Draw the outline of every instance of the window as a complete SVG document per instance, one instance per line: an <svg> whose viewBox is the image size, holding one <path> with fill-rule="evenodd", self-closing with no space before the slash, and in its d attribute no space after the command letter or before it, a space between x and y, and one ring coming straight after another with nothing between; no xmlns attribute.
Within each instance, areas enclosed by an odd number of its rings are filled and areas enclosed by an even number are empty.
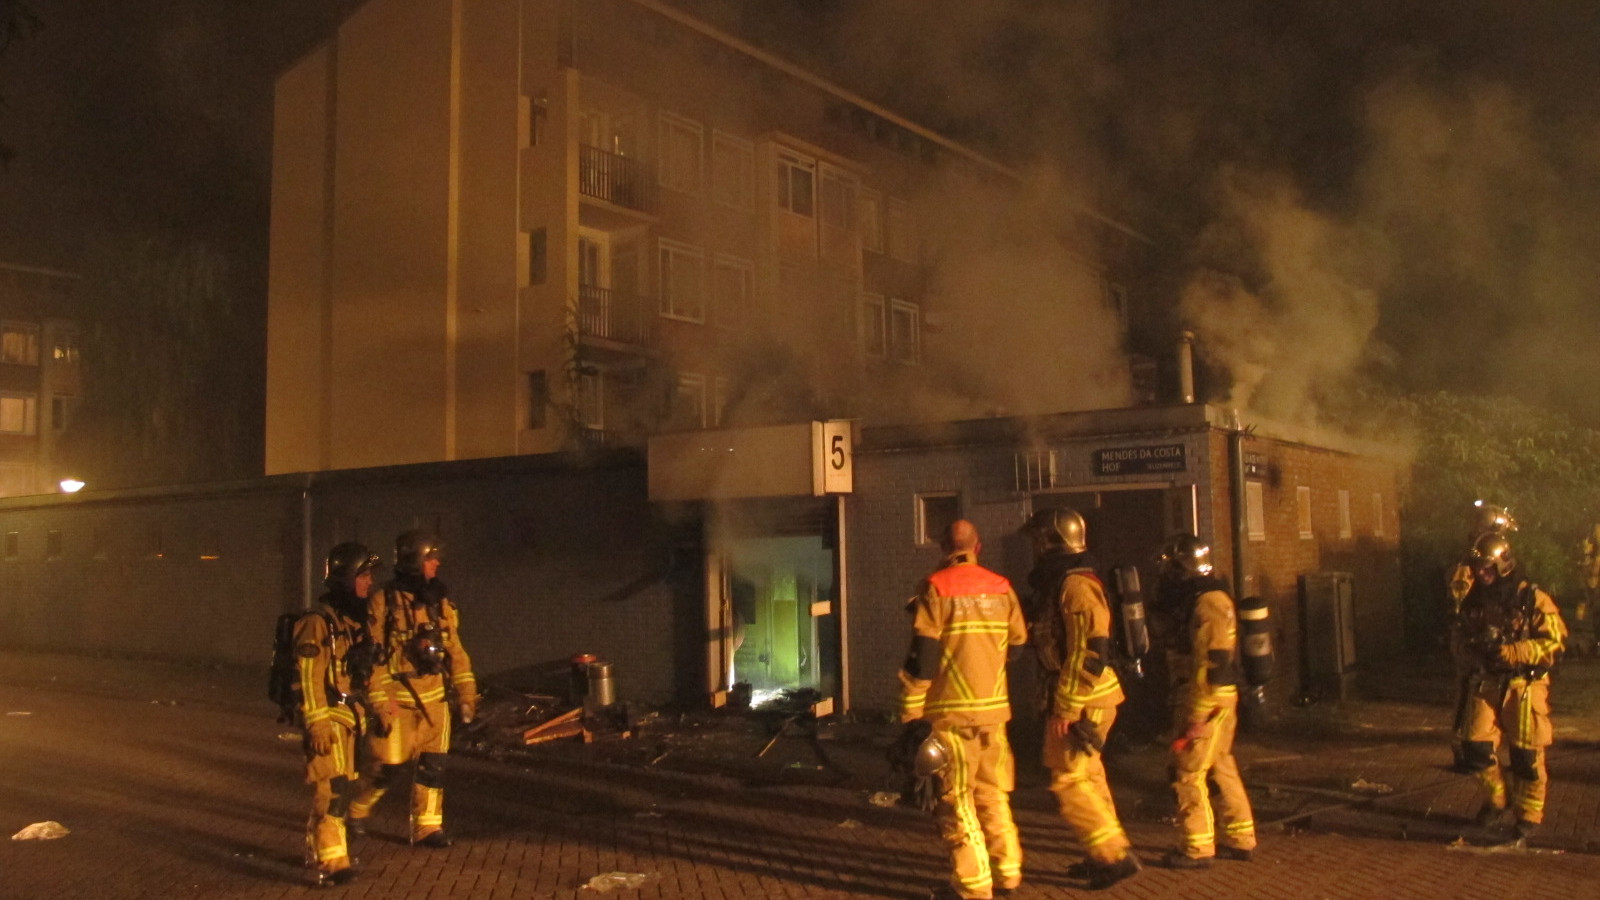
<svg viewBox="0 0 1600 900"><path fill-rule="evenodd" d="M919 494L915 498L915 528L916 544L921 545L937 544L942 538L949 524L960 517L960 507L959 494L942 492L938 493Z"/></svg>
<svg viewBox="0 0 1600 900"><path fill-rule="evenodd" d="M703 166L703 128L699 123L662 111L659 118L659 182L664 187L696 195L702 192Z"/></svg>
<svg viewBox="0 0 1600 900"><path fill-rule="evenodd" d="M547 229L542 227L527 233L527 284L533 286L546 284L548 271L548 244Z"/></svg>
<svg viewBox="0 0 1600 900"><path fill-rule="evenodd" d="M845 172L827 165L821 166L820 217L824 225L847 232L854 230L856 219L855 180Z"/></svg>
<svg viewBox="0 0 1600 900"><path fill-rule="evenodd" d="M1296 487L1297 514L1298 532L1300 539L1312 539L1314 535L1312 523L1311 487L1302 485Z"/></svg>
<svg viewBox="0 0 1600 900"><path fill-rule="evenodd" d="M699 374L679 374L668 427L673 430L683 430L704 428L707 423L706 391L707 383L706 376Z"/></svg>
<svg viewBox="0 0 1600 900"><path fill-rule="evenodd" d="M712 188L714 201L739 210L754 210L754 179L755 169L753 145L749 141L718 131L713 133L712 154Z"/></svg>
<svg viewBox="0 0 1600 900"><path fill-rule="evenodd" d="M1267 540L1263 483L1256 481L1245 481L1247 528L1249 541L1263 541Z"/></svg>
<svg viewBox="0 0 1600 900"><path fill-rule="evenodd" d="M58 330L54 333L51 357L56 362L66 364L75 364L79 362L80 356L80 339L79 334L75 329L65 328Z"/></svg>
<svg viewBox="0 0 1600 900"><path fill-rule="evenodd" d="M539 370L526 373L526 407L524 429L536 430L545 428L547 423L547 411L550 398L545 370Z"/></svg>
<svg viewBox="0 0 1600 900"><path fill-rule="evenodd" d="M1386 533L1383 496L1380 492L1373 492L1371 496L1371 504L1373 521L1372 534L1376 537L1384 537Z"/></svg>
<svg viewBox="0 0 1600 900"><path fill-rule="evenodd" d="M25 323L5 322L0 324L0 363L34 366L39 364L39 330L37 325Z"/></svg>
<svg viewBox="0 0 1600 900"><path fill-rule="evenodd" d="M69 422L74 404L72 395L57 394L52 397L50 417L51 430L57 432L63 431Z"/></svg>
<svg viewBox="0 0 1600 900"><path fill-rule="evenodd" d="M894 259L910 262L916 262L916 239L909 203L890 197L887 209L887 246L889 255Z"/></svg>
<svg viewBox="0 0 1600 900"><path fill-rule="evenodd" d="M917 364L921 359L920 336L920 306L900 300L890 300L888 320L889 356L893 361L905 364Z"/></svg>
<svg viewBox="0 0 1600 900"><path fill-rule="evenodd" d="M697 248L663 240L660 244L659 271L660 311L663 316L694 322L703 322L705 317L705 302L703 280L703 251Z"/></svg>
<svg viewBox="0 0 1600 900"><path fill-rule="evenodd" d="M777 202L779 208L798 215L809 217L814 216L815 162L787 152L779 152L776 172L777 180L776 186Z"/></svg>
<svg viewBox="0 0 1600 900"><path fill-rule="evenodd" d="M36 433L37 413L37 398L31 394L0 392L0 434L32 435Z"/></svg>
<svg viewBox="0 0 1600 900"><path fill-rule="evenodd" d="M1339 539L1347 539L1353 538L1353 531L1349 490L1337 490L1338 515L1339 519Z"/></svg>
<svg viewBox="0 0 1600 900"><path fill-rule="evenodd" d="M875 294L861 294L859 308L859 335L862 352L867 356L882 357L887 354L887 336L885 320L886 308L885 297Z"/></svg>
<svg viewBox="0 0 1600 900"><path fill-rule="evenodd" d="M575 408L577 423L580 427L592 429L604 429L604 373L596 367L582 367L578 373L576 388Z"/></svg>
<svg viewBox="0 0 1600 900"><path fill-rule="evenodd" d="M720 254L715 258L712 285L712 300L711 323L724 327L730 327L744 321L748 318L753 296L754 267L752 262Z"/></svg>
<svg viewBox="0 0 1600 900"><path fill-rule="evenodd" d="M858 209L859 225L863 249L879 253L884 252L883 218L883 197L881 193L863 189L859 195Z"/></svg>

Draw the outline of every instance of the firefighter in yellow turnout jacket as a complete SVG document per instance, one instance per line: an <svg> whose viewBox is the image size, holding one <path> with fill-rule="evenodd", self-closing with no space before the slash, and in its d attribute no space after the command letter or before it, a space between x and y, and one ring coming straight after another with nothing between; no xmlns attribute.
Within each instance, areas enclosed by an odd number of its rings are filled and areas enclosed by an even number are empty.
<svg viewBox="0 0 1600 900"><path fill-rule="evenodd" d="M1140 867L1115 810L1101 753L1125 694L1111 662L1111 608L1087 551L1086 525L1077 511L1062 508L1037 511L1027 526L1037 560L1029 578L1037 606L1029 639L1046 674L1046 725L1042 762L1052 771L1050 787L1062 816L1073 830L1086 855L1085 870L1091 888L1105 888L1137 873Z"/></svg>
<svg viewBox="0 0 1600 900"><path fill-rule="evenodd" d="M1447 581L1447 590L1452 603L1452 622L1458 616L1463 602L1475 582L1475 570L1470 559L1470 552L1480 538L1491 535L1503 537L1517 530L1517 525L1508 508L1487 504L1479 500L1474 503L1468 535L1468 555L1451 568ZM1450 646L1457 681L1456 716L1452 737L1453 771L1464 773L1474 771L1464 755L1475 680L1476 662L1463 642L1459 628L1452 628Z"/></svg>
<svg viewBox="0 0 1600 900"><path fill-rule="evenodd" d="M980 546L977 531L971 523L960 519L949 526L943 540L944 566L926 579L912 605L914 637L902 673L902 722L926 719L949 754L936 814L951 859L952 883L944 895L966 898L991 898L995 889L1008 894L1020 884L1022 857L1018 834L1010 811L1009 793L1015 788L1015 767L1004 724L1012 717L1005 669L1011 649L1022 646L1027 634L1019 602L1008 580L976 563Z"/></svg>
<svg viewBox="0 0 1600 900"><path fill-rule="evenodd" d="M1213 575L1210 546L1191 535L1182 535L1171 541L1161 556L1160 614L1170 623L1169 669L1174 681L1174 784L1178 805L1178 821L1184 833L1183 845L1162 860L1170 868L1191 869L1208 867L1215 856L1248 862L1256 843L1252 809L1232 753L1238 718L1240 663L1235 605L1224 582ZM1208 777L1217 784L1222 834L1217 834L1218 821L1209 798Z"/></svg>
<svg viewBox="0 0 1600 900"><path fill-rule="evenodd" d="M356 750L365 713L355 703L355 695L363 688L371 658L366 629L366 604L378 558L363 545L351 541L332 548L327 559L325 583L328 589L315 608L295 622L294 636L301 700L300 717L305 733L306 781L313 786L312 810L307 827L307 862L323 884L343 884L355 878L348 850L345 820L351 786L357 781Z"/></svg>
<svg viewBox="0 0 1600 900"><path fill-rule="evenodd" d="M1549 711L1550 672L1564 649L1567 628L1550 596L1520 576L1510 542L1492 533L1479 539L1469 559L1475 573L1475 585L1463 601L1457 623L1463 645L1475 661L1465 752L1466 761L1477 773L1488 794L1480 814L1480 823L1491 826L1503 824L1508 809L1514 816L1517 838L1526 840L1542 821L1548 781L1544 751L1554 740ZM1498 761L1498 746L1503 735L1508 741L1509 764L1503 773Z"/></svg>
<svg viewBox="0 0 1600 900"><path fill-rule="evenodd" d="M415 530L397 538L395 578L370 599L368 627L382 654L368 689L370 701L383 717L386 728L369 738L370 768L361 791L350 807L351 828L361 833L373 807L413 762L410 834L412 843L430 847L447 847L452 843L443 829L443 779L451 732L449 693L453 693L463 722L471 722L476 712L477 690L469 656L460 639L458 613L443 584L436 579L440 549L437 539Z"/></svg>

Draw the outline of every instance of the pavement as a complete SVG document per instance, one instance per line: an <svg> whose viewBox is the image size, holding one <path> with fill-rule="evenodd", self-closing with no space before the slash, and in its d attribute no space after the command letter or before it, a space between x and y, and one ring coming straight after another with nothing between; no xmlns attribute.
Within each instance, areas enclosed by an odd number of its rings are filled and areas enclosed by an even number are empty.
<svg viewBox="0 0 1600 900"><path fill-rule="evenodd" d="M51 819L71 829L61 840L0 842L0 900L48 898L473 898L916 898L943 880L946 865L930 818L912 809L874 806L870 795L885 786L882 749L895 730L884 723L846 722L812 731L798 722L778 734L776 717L696 714L649 716L633 740L587 745L568 740L522 751L486 727L466 732L453 756L446 820L456 845L442 851L408 847L399 797L380 805L371 835L355 843L362 876L349 886L319 891L301 868L306 801L297 737L273 720L261 671L42 654L0 653L0 832ZM1387 699L1276 710L1241 740L1238 753L1263 834L1255 862L1219 862L1207 872L1173 872L1152 864L1176 839L1162 746L1126 743L1108 756L1113 792L1147 871L1098 895L1113 898L1293 898L1592 896L1600 877L1600 708L1600 662L1574 659L1557 675L1548 822L1528 847L1509 847L1469 822L1480 800L1473 780L1445 772L1449 687L1439 679L1394 674L1379 680ZM1063 871L1079 857L1021 737L1015 807L1027 858L1021 899L1074 897L1088 892ZM490 689L503 710L526 698Z"/></svg>

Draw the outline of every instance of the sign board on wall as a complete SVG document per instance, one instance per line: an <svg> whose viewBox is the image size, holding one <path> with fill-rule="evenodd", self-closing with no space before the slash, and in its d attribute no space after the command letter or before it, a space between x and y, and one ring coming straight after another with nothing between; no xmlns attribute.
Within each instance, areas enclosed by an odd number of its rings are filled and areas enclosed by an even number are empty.
<svg viewBox="0 0 1600 900"><path fill-rule="evenodd" d="M1186 470L1186 444L1171 444L1100 449L1093 452L1093 471L1096 476L1121 476L1181 472Z"/></svg>

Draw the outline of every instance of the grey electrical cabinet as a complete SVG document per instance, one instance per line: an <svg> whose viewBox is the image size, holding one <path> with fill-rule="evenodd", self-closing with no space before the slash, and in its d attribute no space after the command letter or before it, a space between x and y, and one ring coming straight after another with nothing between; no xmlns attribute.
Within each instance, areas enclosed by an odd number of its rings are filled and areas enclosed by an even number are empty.
<svg viewBox="0 0 1600 900"><path fill-rule="evenodd" d="M1356 637L1353 575L1342 572L1315 572L1299 576L1301 623L1301 666L1304 692L1313 696L1334 699L1345 699L1353 693L1358 661Z"/></svg>

